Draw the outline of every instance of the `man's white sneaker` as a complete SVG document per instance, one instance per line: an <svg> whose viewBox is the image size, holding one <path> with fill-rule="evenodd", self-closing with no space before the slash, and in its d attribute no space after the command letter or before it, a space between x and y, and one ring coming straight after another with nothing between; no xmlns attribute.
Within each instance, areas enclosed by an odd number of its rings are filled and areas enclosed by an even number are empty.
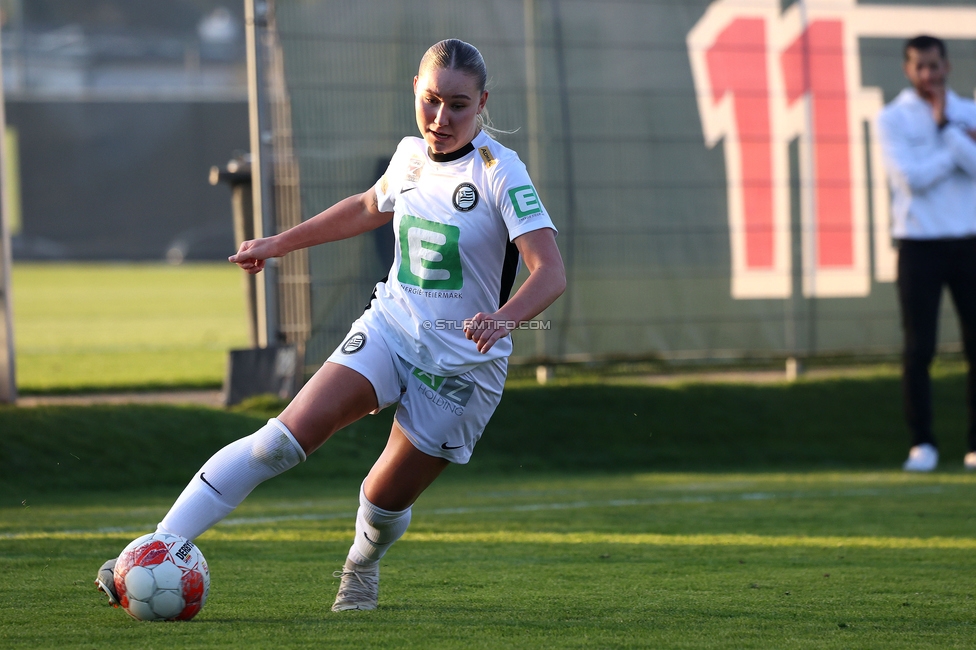
<svg viewBox="0 0 976 650"><path fill-rule="evenodd" d="M929 472L935 469L938 463L938 451L933 445L926 443L911 447L908 458L903 465L904 471L923 472Z"/></svg>
<svg viewBox="0 0 976 650"><path fill-rule="evenodd" d="M976 471L976 452L968 452L964 458L964 469L972 471Z"/></svg>
<svg viewBox="0 0 976 650"><path fill-rule="evenodd" d="M378 561L371 565L358 565L347 559L342 570L334 572L333 577L342 578L336 599L332 607L332 611L361 610L374 610L377 606L378 597L379 565Z"/></svg>

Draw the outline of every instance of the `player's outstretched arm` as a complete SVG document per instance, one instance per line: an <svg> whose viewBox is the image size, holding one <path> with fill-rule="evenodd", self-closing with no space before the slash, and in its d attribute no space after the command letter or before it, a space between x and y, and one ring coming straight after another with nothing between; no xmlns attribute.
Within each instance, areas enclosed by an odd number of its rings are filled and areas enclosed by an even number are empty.
<svg viewBox="0 0 976 650"><path fill-rule="evenodd" d="M554 231L549 228L543 228L520 235L514 241L530 274L528 278L506 304L493 314L478 313L466 322L465 337L475 342L479 351L485 353L500 339L505 336L520 323L527 321L538 315L556 300L566 289L565 269L555 239Z"/></svg>
<svg viewBox="0 0 976 650"><path fill-rule="evenodd" d="M260 239L243 242L236 254L229 257L229 261L236 264L249 273L255 274L263 270L267 259L274 257L281 257L291 252L319 244L350 238L377 228L391 220L393 213L379 211L375 191L371 188L365 192L349 197L337 203L310 219L284 232Z"/></svg>

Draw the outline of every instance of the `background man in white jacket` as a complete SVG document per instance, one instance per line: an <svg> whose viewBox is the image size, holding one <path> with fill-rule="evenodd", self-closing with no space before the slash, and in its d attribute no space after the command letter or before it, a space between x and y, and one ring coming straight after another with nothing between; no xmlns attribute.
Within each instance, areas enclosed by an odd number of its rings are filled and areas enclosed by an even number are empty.
<svg viewBox="0 0 976 650"><path fill-rule="evenodd" d="M911 449L903 469L910 471L931 471L938 465L938 447L932 431L932 406L929 370L935 350L940 299L943 286L948 286L958 314L969 370L966 397L969 416L968 451L963 462L967 469L976 470L976 103L960 97L945 85L950 66L943 41L930 36L919 36L906 42L904 50L904 72L913 87L905 89L880 113L878 124L892 195L892 234L899 248L898 289L904 335L903 374L903 394L906 419L912 436Z"/></svg>

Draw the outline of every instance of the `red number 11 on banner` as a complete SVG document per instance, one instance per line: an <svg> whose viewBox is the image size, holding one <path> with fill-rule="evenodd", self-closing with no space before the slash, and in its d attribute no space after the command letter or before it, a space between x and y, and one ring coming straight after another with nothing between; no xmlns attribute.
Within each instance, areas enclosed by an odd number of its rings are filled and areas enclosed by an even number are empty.
<svg viewBox="0 0 976 650"><path fill-rule="evenodd" d="M774 298L791 296L793 284L792 237L800 237L802 255L801 284L804 295L825 297L864 296L870 293L868 183L873 187L876 280L892 280L895 259L886 235L889 205L877 146L865 147L863 127L882 106L880 90L861 88L857 35L847 24L844 9L835 2L822 11L807 13L807 2L781 13L779 1L736 6L727 0L714 3L687 37L706 145L724 142L732 269L733 298ZM799 140L800 232L791 232L788 150L793 139ZM872 179L866 178L870 155Z"/></svg>

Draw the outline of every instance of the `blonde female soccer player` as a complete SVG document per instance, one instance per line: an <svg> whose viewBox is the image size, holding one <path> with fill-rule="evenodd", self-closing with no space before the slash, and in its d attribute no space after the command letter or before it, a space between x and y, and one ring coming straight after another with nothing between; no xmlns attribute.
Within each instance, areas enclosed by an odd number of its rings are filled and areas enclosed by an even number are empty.
<svg viewBox="0 0 976 650"><path fill-rule="evenodd" d="M282 413L256 432L219 450L193 478L157 528L193 540L228 515L258 484L300 463L343 427L374 411L398 403L388 443L362 484L355 536L346 559L333 611L376 608L380 559L409 526L412 504L449 463L466 463L501 397L512 345L509 331L543 311L565 290L565 275L552 223L519 157L487 135L484 128L487 70L479 50L463 41L452 39L437 43L425 53L413 81L416 117L421 136L402 139L384 175L369 190L341 201L311 219L280 234L244 243L230 260L252 275L261 271L267 260L299 249L359 235L393 220L396 239L394 262L387 279L378 283L368 310L351 326L350 333ZM101 569L97 583L114 601L112 574L113 560ZM530 275L509 299L520 258Z"/></svg>

